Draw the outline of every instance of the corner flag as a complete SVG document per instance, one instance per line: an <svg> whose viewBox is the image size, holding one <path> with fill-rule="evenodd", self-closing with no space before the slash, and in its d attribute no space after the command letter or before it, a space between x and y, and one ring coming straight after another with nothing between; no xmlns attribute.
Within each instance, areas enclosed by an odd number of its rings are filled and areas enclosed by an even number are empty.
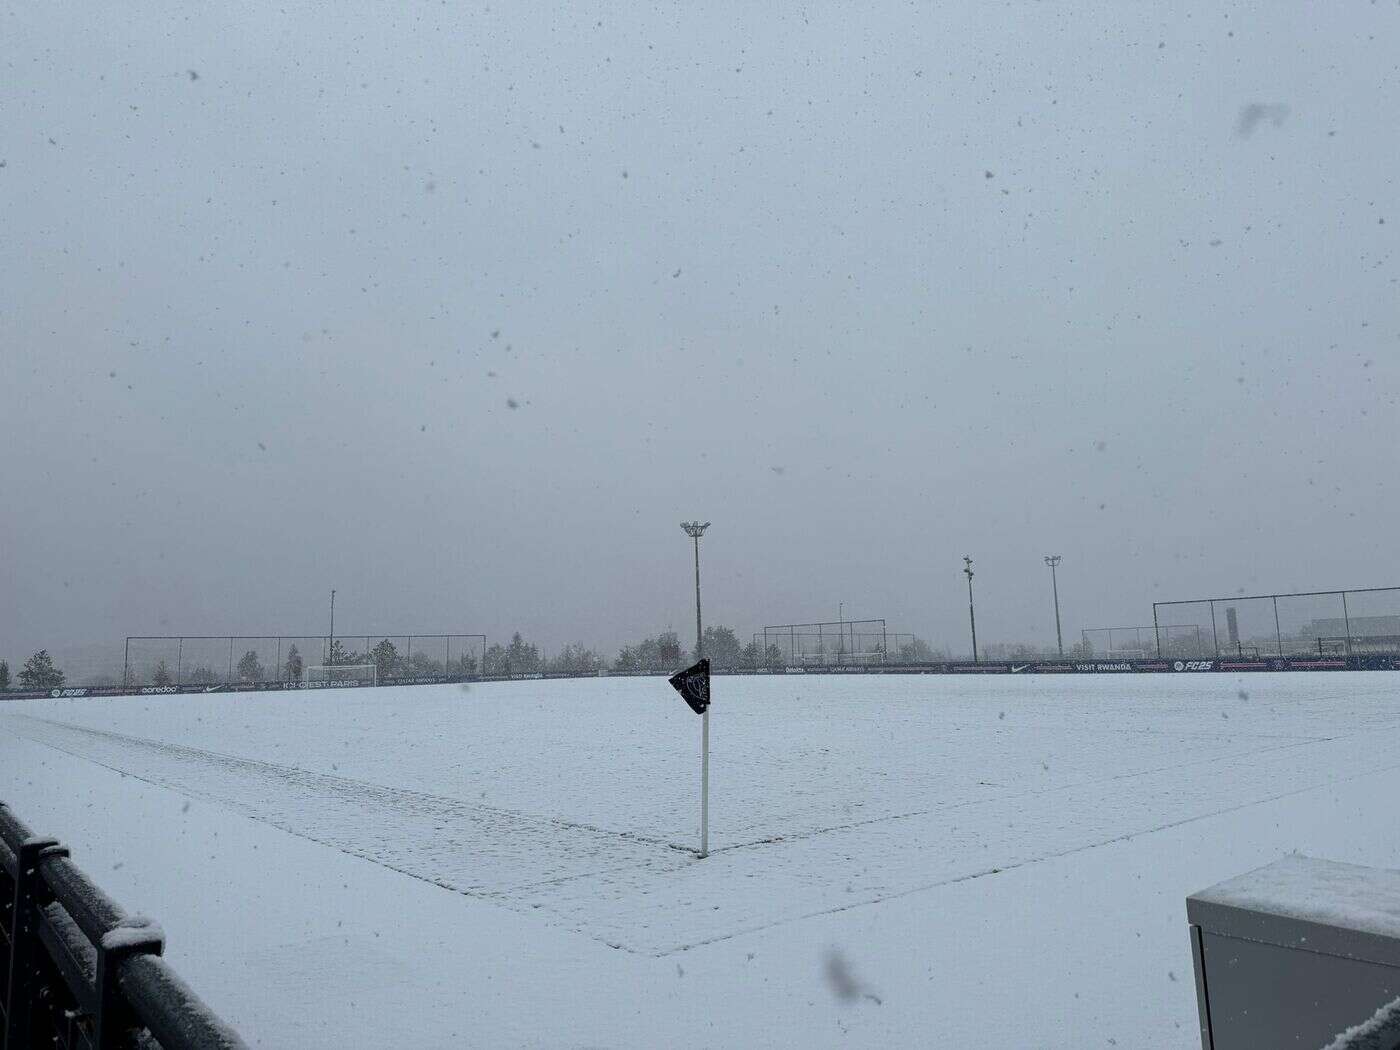
<svg viewBox="0 0 1400 1050"><path fill-rule="evenodd" d="M708 658L703 658L694 665L671 676L668 680L695 713L704 715L710 703L710 667Z"/></svg>
<svg viewBox="0 0 1400 1050"><path fill-rule="evenodd" d="M694 665L671 676L668 680L693 711L702 716L701 765L701 841L698 856L702 858L708 857L708 814L709 718L708 709L710 705L710 666L708 658L701 658Z"/></svg>

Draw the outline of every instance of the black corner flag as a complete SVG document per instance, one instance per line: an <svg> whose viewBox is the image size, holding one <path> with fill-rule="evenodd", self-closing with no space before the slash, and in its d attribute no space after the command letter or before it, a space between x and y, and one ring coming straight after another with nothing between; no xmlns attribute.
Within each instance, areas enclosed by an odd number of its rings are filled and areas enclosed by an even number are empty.
<svg viewBox="0 0 1400 1050"><path fill-rule="evenodd" d="M695 713L704 714L710 703L710 667L708 658L703 658L694 665L671 676L668 680Z"/></svg>

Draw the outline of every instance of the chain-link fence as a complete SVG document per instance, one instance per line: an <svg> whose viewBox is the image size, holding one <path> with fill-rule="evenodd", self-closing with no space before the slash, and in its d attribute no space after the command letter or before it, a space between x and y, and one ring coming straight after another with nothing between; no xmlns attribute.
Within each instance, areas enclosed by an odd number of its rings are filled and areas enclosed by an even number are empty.
<svg viewBox="0 0 1400 1050"><path fill-rule="evenodd" d="M1255 659L1269 657L1389 654L1400 653L1400 588L1368 588L1364 589L1225 597L1154 603L1154 653L1161 656L1232 656ZM1202 629L1195 654L1172 650L1165 624L1166 618L1200 624Z"/></svg>
<svg viewBox="0 0 1400 1050"><path fill-rule="evenodd" d="M1143 659L1156 656L1167 657L1196 658L1207 653L1206 636L1199 624L1170 624L1117 627L1087 628L1081 630L1081 644L1079 652L1071 654L1086 658L1117 660Z"/></svg>
<svg viewBox="0 0 1400 1050"><path fill-rule="evenodd" d="M460 680L480 675L484 662L487 638L479 634L408 635L372 634L324 636L129 636L124 643L121 684L127 687L201 684L295 684L307 681L307 668L374 665L378 681Z"/></svg>
<svg viewBox="0 0 1400 1050"><path fill-rule="evenodd" d="M912 635L890 635L883 619L868 620L798 624L770 625L755 633L753 639L767 666L814 666L864 663L877 664L888 662L889 646L893 640L912 641Z"/></svg>

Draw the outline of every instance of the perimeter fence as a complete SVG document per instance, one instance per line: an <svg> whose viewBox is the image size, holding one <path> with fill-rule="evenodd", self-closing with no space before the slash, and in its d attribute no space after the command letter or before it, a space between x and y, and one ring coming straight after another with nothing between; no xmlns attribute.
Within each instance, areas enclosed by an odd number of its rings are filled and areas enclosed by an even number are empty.
<svg viewBox="0 0 1400 1050"><path fill-rule="evenodd" d="M753 650L761 655L758 666L817 666L895 663L910 657L914 635L888 632L884 618L766 626L752 635Z"/></svg>
<svg viewBox="0 0 1400 1050"><path fill-rule="evenodd" d="M307 667L374 664L379 682L436 680L453 681L479 676L485 663L486 637L480 634L387 634L326 636L127 636L124 649L122 683L125 687L246 684L251 685L294 684L306 681Z"/></svg>
<svg viewBox="0 0 1400 1050"><path fill-rule="evenodd" d="M1156 627L1152 625L1119 627L1085 628L1081 630L1082 656L1097 659L1144 659L1152 656L1165 657L1179 656L1193 658L1201 653L1204 635L1199 624L1163 624Z"/></svg>
<svg viewBox="0 0 1400 1050"><path fill-rule="evenodd" d="M1151 640L1157 656L1262 658L1278 657L1378 655L1400 653L1400 586L1343 590L1218 597L1153 603L1154 634ZM1201 632L1190 640L1171 636L1165 620L1200 624ZM1181 648L1189 642L1194 651L1188 652Z"/></svg>

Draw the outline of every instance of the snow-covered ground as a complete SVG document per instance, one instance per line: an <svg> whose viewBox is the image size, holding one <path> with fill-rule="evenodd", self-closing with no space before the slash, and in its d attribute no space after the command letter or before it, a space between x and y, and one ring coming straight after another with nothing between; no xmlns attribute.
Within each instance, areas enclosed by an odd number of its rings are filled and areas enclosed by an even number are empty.
<svg viewBox="0 0 1400 1050"><path fill-rule="evenodd" d="M716 678L712 725L712 857L696 859L699 722L660 677L317 692L13 702L0 708L0 792L35 829L58 836L119 901L162 922L172 963L253 1043L268 1046L893 1046L1198 1047L1184 896L1294 850L1356 863L1400 868L1400 675L1350 674L1146 675L1013 678L794 676Z"/></svg>

